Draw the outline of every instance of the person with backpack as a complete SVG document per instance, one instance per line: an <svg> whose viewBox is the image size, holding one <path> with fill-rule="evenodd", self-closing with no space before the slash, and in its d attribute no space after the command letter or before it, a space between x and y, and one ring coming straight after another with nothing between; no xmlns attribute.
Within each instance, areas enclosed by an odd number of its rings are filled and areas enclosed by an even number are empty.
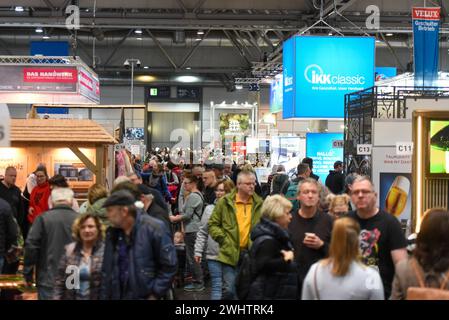
<svg viewBox="0 0 449 320"><path fill-rule="evenodd" d="M279 165L277 168L277 172L274 176L272 182L271 181L270 195L281 194L285 195L287 192L290 183L289 178L287 174L283 165Z"/></svg>
<svg viewBox="0 0 449 320"><path fill-rule="evenodd" d="M186 252L186 256L187 266L189 270L192 270L192 283L184 286L184 291L203 291L204 289L203 273L200 265L195 262L194 253L195 241L199 230L204 207L204 199L202 193L198 190L199 181L200 181L198 177L194 175L186 175L183 182L184 188L189 194L185 200L183 209L181 213L175 216L170 216L171 223L184 222L184 237Z"/></svg>
<svg viewBox="0 0 449 320"><path fill-rule="evenodd" d="M391 298L393 300L411 300L415 299L424 300L449 300L449 212L444 209L435 208L428 210L425 214L421 224L420 230L416 239L416 245L411 258L400 261L396 266L396 271L393 283Z"/></svg>
<svg viewBox="0 0 449 320"><path fill-rule="evenodd" d="M298 295L298 280L297 269L294 259L293 246L290 240L288 230L288 226L292 218L290 212L292 206L290 202L281 195L275 195L267 197L262 206L261 213L262 217L259 224L257 224L251 234L251 238L253 244L250 250L249 257L251 261L250 266L250 272L253 274L249 282L249 288L247 296L245 298L245 285L241 283L240 278L238 276L237 287L237 294L240 299L257 300L274 300L297 299Z"/></svg>
<svg viewBox="0 0 449 320"><path fill-rule="evenodd" d="M299 202L297 198L298 190L298 186L299 182L310 177L311 170L310 169L308 164L304 163L300 163L297 167L297 177L291 181L286 193L285 196L292 204L293 208L292 207L292 211L296 211L299 210Z"/></svg>
<svg viewBox="0 0 449 320"><path fill-rule="evenodd" d="M332 236L329 251L329 257L319 261L312 265L304 281L302 292L302 300L384 300L384 292L381 278L378 271L362 263L359 251L359 242L360 226L355 220L348 217L344 217L336 220L332 232Z"/></svg>
<svg viewBox="0 0 449 320"><path fill-rule="evenodd" d="M154 163L153 169L148 181L148 186L157 190L162 194L166 202L170 202L171 200L171 195L168 189L166 178L165 174L163 170L163 165L159 163Z"/></svg>

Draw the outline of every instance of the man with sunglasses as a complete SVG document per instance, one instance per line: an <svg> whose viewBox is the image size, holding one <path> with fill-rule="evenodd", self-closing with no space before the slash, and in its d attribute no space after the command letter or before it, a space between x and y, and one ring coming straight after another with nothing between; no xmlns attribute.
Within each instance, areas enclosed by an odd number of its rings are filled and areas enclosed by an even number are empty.
<svg viewBox="0 0 449 320"><path fill-rule="evenodd" d="M400 261L407 258L407 253L406 249L407 243L399 222L397 218L379 209L377 205L377 194L374 190L374 186L369 178L364 176L359 176L353 181L351 192L351 199L355 206L356 210L349 213L348 216L354 219L359 223L361 228L360 241L363 262L369 266L375 267L379 272L381 276L386 297L390 297L393 278L395 273L395 265Z"/></svg>

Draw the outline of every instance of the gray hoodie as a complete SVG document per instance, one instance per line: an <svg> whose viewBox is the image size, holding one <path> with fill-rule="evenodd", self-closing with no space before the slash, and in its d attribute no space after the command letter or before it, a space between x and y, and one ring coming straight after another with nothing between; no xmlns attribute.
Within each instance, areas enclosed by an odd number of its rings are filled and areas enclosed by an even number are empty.
<svg viewBox="0 0 449 320"><path fill-rule="evenodd" d="M215 206L216 205L212 204L206 207L202 217L199 231L196 239L194 252L195 256L199 256L202 257L207 244L206 259L211 260L217 260L219 252L219 244L212 239L208 232L208 223L210 216L211 216Z"/></svg>

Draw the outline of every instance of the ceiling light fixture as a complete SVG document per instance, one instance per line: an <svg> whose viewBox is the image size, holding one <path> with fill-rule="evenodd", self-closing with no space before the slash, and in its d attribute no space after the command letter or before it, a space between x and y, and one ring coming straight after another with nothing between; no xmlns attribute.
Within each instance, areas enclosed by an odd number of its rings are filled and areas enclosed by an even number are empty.
<svg viewBox="0 0 449 320"><path fill-rule="evenodd" d="M177 81L185 83L188 83L199 82L200 80L201 79L195 76L185 75L183 76L179 76L176 78L176 82Z"/></svg>
<svg viewBox="0 0 449 320"><path fill-rule="evenodd" d="M36 33L42 33L43 31L44 30L40 27L37 27L35 30Z"/></svg>
<svg viewBox="0 0 449 320"><path fill-rule="evenodd" d="M137 34L142 34L142 29L135 29L134 33L135 32Z"/></svg>
<svg viewBox="0 0 449 320"><path fill-rule="evenodd" d="M142 68L146 69L149 69L149 66L145 66Z"/></svg>
<svg viewBox="0 0 449 320"><path fill-rule="evenodd" d="M199 35L204 35L204 31L202 30L198 30L197 33Z"/></svg>
<svg viewBox="0 0 449 320"><path fill-rule="evenodd" d="M393 36L393 33L386 33L386 36L390 37Z"/></svg>
<svg viewBox="0 0 449 320"><path fill-rule="evenodd" d="M41 38L44 39L50 39L50 36L46 35L45 35Z"/></svg>
<svg viewBox="0 0 449 320"><path fill-rule="evenodd" d="M21 6L16 6L15 9L16 12L23 12L24 10L25 9Z"/></svg>

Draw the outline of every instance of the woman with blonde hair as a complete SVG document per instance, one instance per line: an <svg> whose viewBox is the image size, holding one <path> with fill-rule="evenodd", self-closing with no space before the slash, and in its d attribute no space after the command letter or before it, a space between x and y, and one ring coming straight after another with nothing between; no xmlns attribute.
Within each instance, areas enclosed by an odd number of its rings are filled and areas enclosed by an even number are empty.
<svg viewBox="0 0 449 320"><path fill-rule="evenodd" d="M335 220L330 245L329 258L320 261L312 265L304 281L302 292L302 300L384 300L384 295L383 286L379 273L374 269L363 264L360 259L359 239L360 227L356 221L347 217Z"/></svg>
<svg viewBox="0 0 449 320"><path fill-rule="evenodd" d="M104 246L103 237L104 229L98 216L90 213L86 213L80 215L75 221L72 227L72 234L75 241L66 246L66 250L60 261L56 277L54 296L54 300L98 300L100 295L101 282L102 276L101 272L103 260ZM77 268L79 276L78 279L78 285L71 288L67 285L69 277L73 277L73 273L67 273L68 268L73 266Z"/></svg>
<svg viewBox="0 0 449 320"><path fill-rule="evenodd" d="M326 198L327 201L329 206L328 209L328 213L335 219L342 217L346 214L347 214L349 210L349 206L350 198L347 194L343 194L339 195L329 194Z"/></svg>
<svg viewBox="0 0 449 320"><path fill-rule="evenodd" d="M250 256L254 263L255 268L253 276L254 281L251 284L248 295L245 299L254 300L267 300L296 299L298 290L297 282L298 278L296 264L294 260L293 247L289 237L288 226L291 220L291 213L292 203L280 194L267 197L263 204L261 211L262 217L259 224L257 224L251 234L252 246L250 250Z"/></svg>

